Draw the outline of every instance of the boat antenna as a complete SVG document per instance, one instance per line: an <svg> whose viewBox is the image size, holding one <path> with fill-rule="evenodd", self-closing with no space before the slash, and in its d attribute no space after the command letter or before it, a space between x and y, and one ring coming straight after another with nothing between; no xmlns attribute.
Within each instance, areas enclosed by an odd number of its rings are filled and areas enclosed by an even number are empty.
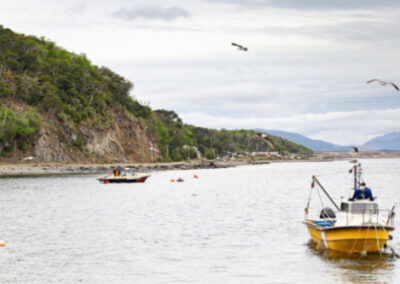
<svg viewBox="0 0 400 284"><path fill-rule="evenodd" d="M357 165L354 165L354 189L358 188L357 187L357 182L358 184L357 179Z"/></svg>
<svg viewBox="0 0 400 284"><path fill-rule="evenodd" d="M356 189L360 187L361 180L362 176L362 170L361 163L359 163L353 166L354 178L354 189ZM351 171L350 172L351 174Z"/></svg>
<svg viewBox="0 0 400 284"><path fill-rule="evenodd" d="M362 177L362 170L361 163L360 163L356 160L349 161L354 164L352 168L349 171L350 175L352 172L354 175L354 189L356 189L360 187L360 185Z"/></svg>

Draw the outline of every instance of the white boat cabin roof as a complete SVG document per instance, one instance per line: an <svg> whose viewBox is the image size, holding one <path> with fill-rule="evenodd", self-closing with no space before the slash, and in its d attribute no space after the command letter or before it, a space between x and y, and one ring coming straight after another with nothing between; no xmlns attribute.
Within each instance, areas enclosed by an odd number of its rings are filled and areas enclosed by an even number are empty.
<svg viewBox="0 0 400 284"><path fill-rule="evenodd" d="M377 202L363 199L364 200L346 201L342 201L340 207L340 211L349 213L358 214L371 213L375 214L378 210L378 206Z"/></svg>

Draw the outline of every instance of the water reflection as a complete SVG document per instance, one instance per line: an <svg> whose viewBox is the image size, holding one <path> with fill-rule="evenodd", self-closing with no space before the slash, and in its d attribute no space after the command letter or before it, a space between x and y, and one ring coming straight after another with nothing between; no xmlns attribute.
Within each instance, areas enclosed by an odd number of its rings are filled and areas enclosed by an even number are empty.
<svg viewBox="0 0 400 284"><path fill-rule="evenodd" d="M366 255L356 254L350 254L328 250L323 250L317 249L316 245L310 242L307 245L309 251L312 255L316 256L327 266L328 270L336 276L340 276L342 282L355 283L387 283L388 278L395 268L395 258L392 254L385 252L381 254L377 253L370 253ZM386 278L384 282L382 282L382 278Z"/></svg>

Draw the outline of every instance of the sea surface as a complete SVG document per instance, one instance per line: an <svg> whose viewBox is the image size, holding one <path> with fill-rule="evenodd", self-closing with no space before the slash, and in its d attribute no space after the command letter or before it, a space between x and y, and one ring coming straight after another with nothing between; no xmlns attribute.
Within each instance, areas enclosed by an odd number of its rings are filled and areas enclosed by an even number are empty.
<svg viewBox="0 0 400 284"><path fill-rule="evenodd" d="M347 161L323 162L274 163L258 166L247 166L225 169L154 172L144 184L99 184L95 175L71 175L38 177L0 178L0 238L6 242L6 247L0 249L0 283L261 283L398 283L400 276L400 260L383 255L355 256L351 257L317 251L308 245L309 237L303 222L305 208L310 192L311 176L315 174L337 202L349 193L353 177L347 173L352 165ZM362 160L365 178L382 209L389 209L395 204L400 209L400 159ZM321 202L314 188L310 210L313 215L319 215ZM395 230L392 245L400 251L400 233ZM184 183L172 183L170 179L184 178ZM321 203L332 207L324 196ZM399 218L394 223L400 229Z"/></svg>

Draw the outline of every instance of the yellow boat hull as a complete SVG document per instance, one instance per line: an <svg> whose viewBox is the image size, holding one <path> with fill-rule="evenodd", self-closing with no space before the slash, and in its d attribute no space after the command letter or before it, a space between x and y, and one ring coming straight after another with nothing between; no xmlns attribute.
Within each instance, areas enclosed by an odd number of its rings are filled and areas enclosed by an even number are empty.
<svg viewBox="0 0 400 284"><path fill-rule="evenodd" d="M352 227L328 228L313 226L306 223L311 237L312 241L317 244L317 248L326 249L348 253L377 252L381 250L389 238L389 232L394 229L389 227L384 228L370 227L366 226L360 227Z"/></svg>

